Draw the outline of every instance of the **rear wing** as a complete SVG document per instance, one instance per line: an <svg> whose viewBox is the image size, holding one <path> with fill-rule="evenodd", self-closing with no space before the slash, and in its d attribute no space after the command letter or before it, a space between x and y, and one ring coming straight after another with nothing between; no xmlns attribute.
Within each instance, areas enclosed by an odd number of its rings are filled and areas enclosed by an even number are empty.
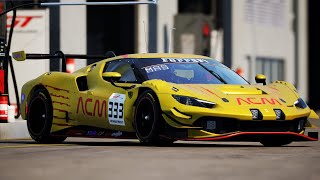
<svg viewBox="0 0 320 180"><path fill-rule="evenodd" d="M26 51L17 51L19 52L14 52L12 53L12 57L17 61L24 61L28 59L38 60L49 59L61 59L62 72L66 72L66 60L67 58L84 59L96 59L100 60L114 57L116 56L114 52L110 51L109 51L104 55L90 55L72 54L65 54L61 51L58 51L53 54L28 54L24 52Z"/></svg>

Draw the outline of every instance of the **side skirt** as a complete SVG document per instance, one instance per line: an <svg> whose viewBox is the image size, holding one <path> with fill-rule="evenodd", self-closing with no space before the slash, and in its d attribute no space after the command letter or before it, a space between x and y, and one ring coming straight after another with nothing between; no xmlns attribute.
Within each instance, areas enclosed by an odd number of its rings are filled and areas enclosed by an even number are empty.
<svg viewBox="0 0 320 180"><path fill-rule="evenodd" d="M80 137L99 138L112 138L131 139L136 139L136 135L135 132L128 132L113 130L106 129L88 126L84 126L80 125L82 126L75 126L58 131L51 134L52 136L56 136L75 137Z"/></svg>

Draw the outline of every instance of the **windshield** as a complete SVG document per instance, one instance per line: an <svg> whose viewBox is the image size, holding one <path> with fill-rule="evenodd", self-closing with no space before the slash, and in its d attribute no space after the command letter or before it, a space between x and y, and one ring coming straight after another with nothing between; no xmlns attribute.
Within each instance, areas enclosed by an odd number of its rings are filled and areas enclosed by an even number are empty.
<svg viewBox="0 0 320 180"><path fill-rule="evenodd" d="M186 58L182 59L174 58L160 58L148 59L143 58L141 59L136 59L135 63L140 72L149 80L154 79L160 79L169 82L180 84L247 84L249 83L236 73L224 65L217 61L209 59L190 59Z"/></svg>

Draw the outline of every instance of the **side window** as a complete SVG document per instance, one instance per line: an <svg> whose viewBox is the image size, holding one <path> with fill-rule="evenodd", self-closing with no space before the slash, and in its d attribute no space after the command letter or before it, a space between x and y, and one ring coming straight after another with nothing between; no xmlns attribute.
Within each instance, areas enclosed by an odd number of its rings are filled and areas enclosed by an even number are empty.
<svg viewBox="0 0 320 180"><path fill-rule="evenodd" d="M104 69L104 72L117 72L121 74L121 77L119 81L117 82L129 82L136 83L137 81L137 79L131 66L127 61L113 61L108 63L107 63Z"/></svg>

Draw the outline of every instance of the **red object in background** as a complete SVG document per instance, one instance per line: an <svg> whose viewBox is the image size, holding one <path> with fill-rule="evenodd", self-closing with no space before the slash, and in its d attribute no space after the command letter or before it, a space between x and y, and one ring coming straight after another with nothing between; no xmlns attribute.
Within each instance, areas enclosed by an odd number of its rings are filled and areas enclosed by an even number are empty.
<svg viewBox="0 0 320 180"><path fill-rule="evenodd" d="M0 13L4 12L3 11L3 4L4 3L0 2Z"/></svg>
<svg viewBox="0 0 320 180"><path fill-rule="evenodd" d="M4 70L1 69L0 72L0 94L4 94L4 85L5 87L4 80Z"/></svg>
<svg viewBox="0 0 320 180"><path fill-rule="evenodd" d="M240 75L241 77L243 75L243 71L242 68L237 68L236 71L236 73Z"/></svg>
<svg viewBox="0 0 320 180"><path fill-rule="evenodd" d="M6 95L0 95L0 122L7 122L8 120L8 96Z"/></svg>
<svg viewBox="0 0 320 180"><path fill-rule="evenodd" d="M66 69L67 73L73 73L75 70L75 60L72 58L67 58L66 61Z"/></svg>
<svg viewBox="0 0 320 180"><path fill-rule="evenodd" d="M26 27L31 23L33 19L37 18L41 18L41 16L16 16L16 19L14 25L15 28L24 28ZM13 17L14 16L9 15L8 14L7 19L8 22L6 27L9 28L11 27L11 21Z"/></svg>
<svg viewBox="0 0 320 180"><path fill-rule="evenodd" d="M210 27L208 23L205 23L203 26L202 30L203 36L208 37L210 36Z"/></svg>

